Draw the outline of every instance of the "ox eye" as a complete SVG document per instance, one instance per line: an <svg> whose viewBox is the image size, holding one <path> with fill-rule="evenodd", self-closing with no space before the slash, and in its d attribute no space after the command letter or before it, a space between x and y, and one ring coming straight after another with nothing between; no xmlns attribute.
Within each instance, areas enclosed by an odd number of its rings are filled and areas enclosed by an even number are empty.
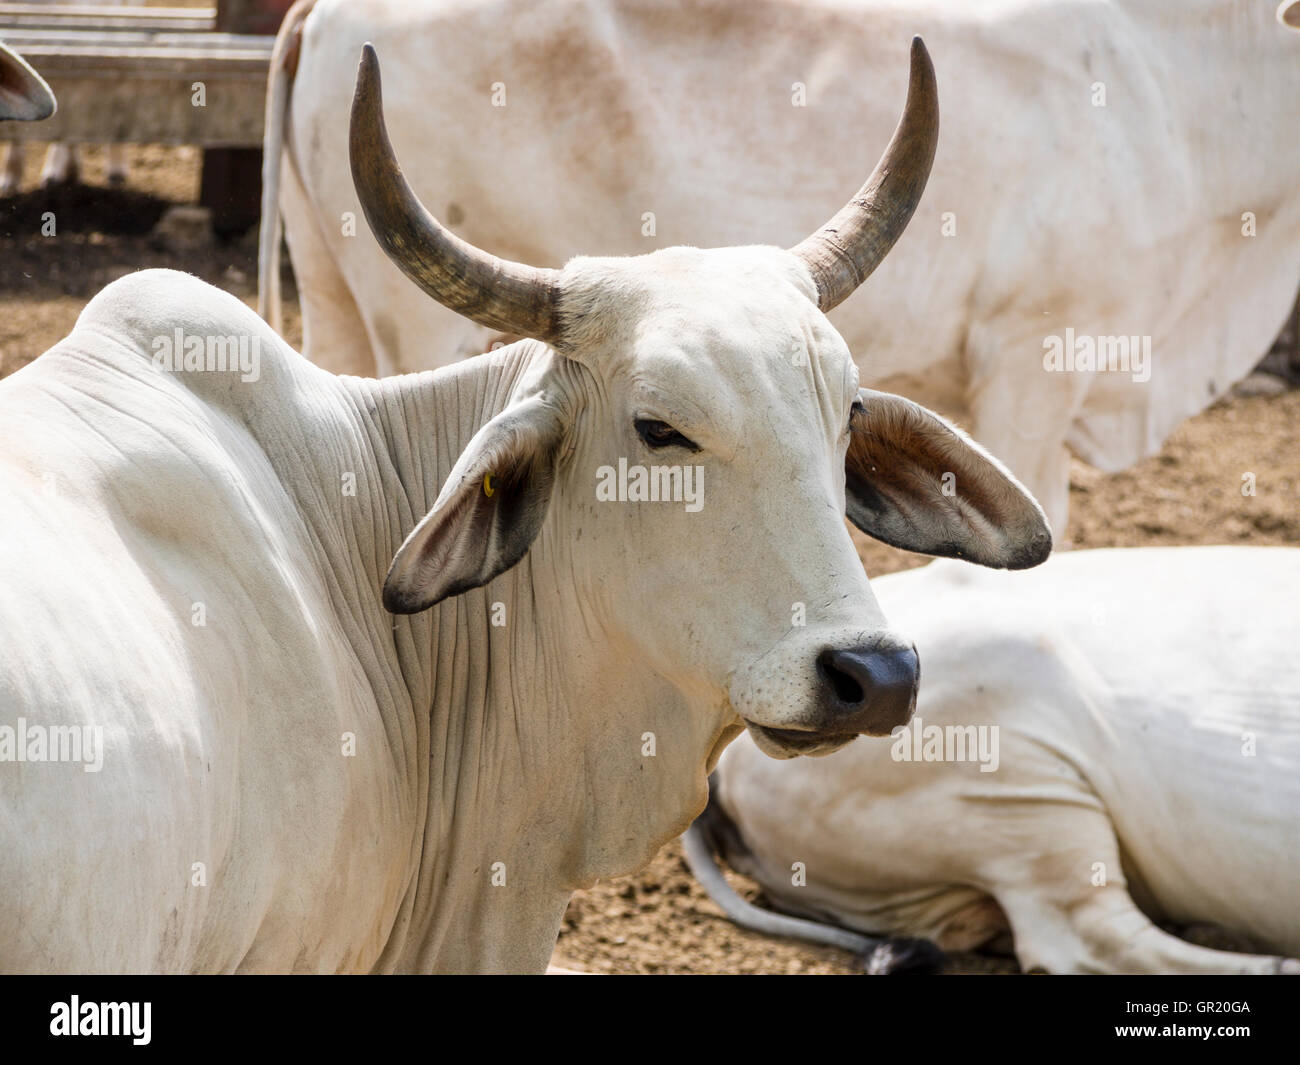
<svg viewBox="0 0 1300 1065"><path fill-rule="evenodd" d="M852 404L848 424L845 430L851 434L854 430L854 419L866 413L866 406L859 400L855 400Z"/></svg>
<svg viewBox="0 0 1300 1065"><path fill-rule="evenodd" d="M700 450L696 444L667 423L653 419L636 419L634 423L635 429L647 447L655 450L677 446L695 452Z"/></svg>

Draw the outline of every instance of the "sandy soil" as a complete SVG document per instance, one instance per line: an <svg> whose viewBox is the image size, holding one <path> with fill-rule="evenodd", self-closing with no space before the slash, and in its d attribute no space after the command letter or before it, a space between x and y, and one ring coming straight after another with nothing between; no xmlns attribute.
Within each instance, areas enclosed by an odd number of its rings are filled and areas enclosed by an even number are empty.
<svg viewBox="0 0 1300 1065"><path fill-rule="evenodd" d="M1268 396L1233 397L1183 425L1157 455L1125 473L1105 475L1076 462L1072 475L1070 540L1075 547L1216 543L1300 544L1300 390ZM167 202L193 202L197 192L199 157L195 150L133 149L130 191L28 193L0 205L0 377L25 364L67 333L84 302L110 280L133 269L160 265L187 270L255 304L256 268L254 238L185 251L170 250L148 235ZM601 883L575 897L567 912L556 961L590 971L654 973L850 973L856 971L852 957L841 952L766 939L731 927L691 878L675 842L637 876ZM869 573L881 575L926 561L854 535ZM1011 960L968 956L955 958L954 971L1017 971ZM286 336L296 344L301 337L292 280L285 281ZM82 174L91 184L102 184L102 151L88 151ZM54 209L60 231L55 239L40 236L40 216ZM42 151L33 147L27 158L28 185L34 183ZM1254 473L1257 494L1243 498L1242 477ZM755 887L733 876L735 886L755 898Z"/></svg>

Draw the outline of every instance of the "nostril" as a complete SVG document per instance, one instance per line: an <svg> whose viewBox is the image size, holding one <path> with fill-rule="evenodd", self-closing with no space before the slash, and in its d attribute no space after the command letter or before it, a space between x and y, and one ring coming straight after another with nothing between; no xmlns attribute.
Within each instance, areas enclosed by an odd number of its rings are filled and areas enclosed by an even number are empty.
<svg viewBox="0 0 1300 1065"><path fill-rule="evenodd" d="M919 678L919 662L914 648L902 645L895 639L877 639L871 645L846 648L827 648L818 654L816 660L825 711L836 728L845 728L870 735L886 735L895 727L908 721L913 711Z"/></svg>
<svg viewBox="0 0 1300 1065"><path fill-rule="evenodd" d="M860 682L854 677L836 665L836 652L828 648L818 656L817 665L819 673L825 682L829 684L839 700L848 706L860 706L865 700L866 694Z"/></svg>

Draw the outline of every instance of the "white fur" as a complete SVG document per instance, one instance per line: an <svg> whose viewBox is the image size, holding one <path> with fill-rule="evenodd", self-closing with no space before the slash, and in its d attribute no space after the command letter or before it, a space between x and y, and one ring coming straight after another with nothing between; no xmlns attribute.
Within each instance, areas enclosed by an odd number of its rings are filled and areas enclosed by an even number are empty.
<svg viewBox="0 0 1300 1065"><path fill-rule="evenodd" d="M293 352L242 302L182 274L151 270L116 281L90 302L69 338L0 384L0 496L6 499L6 549L0 556L0 724L99 725L105 732L104 768L0 762L0 849L12 857L0 896L0 967L7 971L544 970L572 889L638 868L704 807L707 770L743 726L797 729L823 750L842 743L813 661L821 649L891 638L844 526L847 426L857 375L843 343L811 301L808 272L786 251L746 249L664 251L640 260L576 260L564 272L568 359L530 341L440 372L377 381L329 374ZM507 408L525 419L542 406L563 428L546 515L522 560L489 581L408 618L387 614L379 597L393 555L435 501L457 491L457 459L535 448L536 433L492 441ZM597 469L619 460L702 464L704 504L599 502ZM244 337L261 354L256 373L169 371L154 355L179 328L185 337ZM670 419L701 451L650 452L633 427L636 417ZM985 470L1017 529L1038 512L1010 479ZM801 360L771 356L766 342L778 329L801 346Z"/></svg>
<svg viewBox="0 0 1300 1065"><path fill-rule="evenodd" d="M999 731L998 768L984 773L977 762L895 761L895 739L862 739L818 762L773 762L743 737L720 760L718 796L753 856L739 863L783 909L825 917L865 932L928 936L948 949L971 949L1011 927L1020 964L1056 972L1183 973L1300 971L1300 942L1300 846L1300 667L1294 653L1294 621L1300 589L1300 549L1189 547L1068 552L1025 574L988 573L944 562L872 582L884 610L916 640L923 674L916 718L926 726L995 726ZM1222 926L1257 942L1260 955L1205 950L1160 931L1155 920ZM791 886L791 865L805 862L807 886Z"/></svg>

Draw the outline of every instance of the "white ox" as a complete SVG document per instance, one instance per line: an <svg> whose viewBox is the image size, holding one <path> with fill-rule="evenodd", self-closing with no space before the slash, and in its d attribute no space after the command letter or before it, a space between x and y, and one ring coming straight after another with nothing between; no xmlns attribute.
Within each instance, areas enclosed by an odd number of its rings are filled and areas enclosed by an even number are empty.
<svg viewBox="0 0 1300 1065"><path fill-rule="evenodd" d="M1057 972L1132 973L1300 973L1300 662L1294 652L1294 622L1300 595L1300 549L1212 547L1102 550L1058 555L1033 573L989 579L943 562L872 582L885 613L916 639L924 675L915 718L895 739L859 742L816 763L772 762L742 739L721 756L709 811L687 837L692 865L725 910L751 927L862 949L872 944L843 930L927 938L946 950L972 950L1010 930L1021 966ZM751 907L727 888L706 853L708 837L784 911L835 921L842 928L818 930ZM1254 942L1260 955L1207 950L1161 931L1153 921L1222 926ZM882 961L909 965L926 957L889 943ZM806 886L793 886L795 862L805 863Z"/></svg>
<svg viewBox="0 0 1300 1065"><path fill-rule="evenodd" d="M905 37L921 32L940 62L946 130L925 204L875 281L830 316L870 385L898 390L962 420L1037 496L1059 534L1067 516L1068 451L1105 470L1124 468L1154 451L1178 422L1204 408L1259 361L1285 321L1300 282L1300 138L1294 136L1294 101L1300 94L1300 40L1280 26L1265 0L1119 0L1109 3L1005 0L524 0L327 0L299 6L284 24L268 100L264 219L282 207L304 314L305 354L333 370L380 375L441 365L486 347L497 336L421 299L347 219L357 211L343 135L348 69L361 42L373 40L391 64L393 138L417 186L459 236L499 254L558 267L575 253L637 254L662 245L730 246L755 239L789 245L846 196L891 130ZM1053 336L1120 367L1116 372L1045 371ZM263 305L275 325L271 294L274 225L265 225L262 259Z"/></svg>
<svg viewBox="0 0 1300 1065"><path fill-rule="evenodd" d="M0 489L6 512L0 556L0 969L33 970L543 970L573 889L638 867L705 807L706 775L724 746L747 726L776 755L825 751L907 720L915 700L916 655L877 611L842 517L893 541L998 566L1032 566L1051 551L1042 511L997 463L933 415L900 398L858 389L850 353L823 315L886 253L918 200L938 132L933 72L918 41L905 120L858 202L796 248L673 249L638 259L576 259L558 273L498 260L453 238L411 197L383 131L376 55L364 53L351 129L359 193L374 233L426 291L480 320L536 337L439 372L380 380L334 376L295 354L240 301L178 273L142 272L112 284L89 303L69 338L0 384ZM607 501L598 488L622 462L646 470L675 468L695 484L691 502Z"/></svg>

